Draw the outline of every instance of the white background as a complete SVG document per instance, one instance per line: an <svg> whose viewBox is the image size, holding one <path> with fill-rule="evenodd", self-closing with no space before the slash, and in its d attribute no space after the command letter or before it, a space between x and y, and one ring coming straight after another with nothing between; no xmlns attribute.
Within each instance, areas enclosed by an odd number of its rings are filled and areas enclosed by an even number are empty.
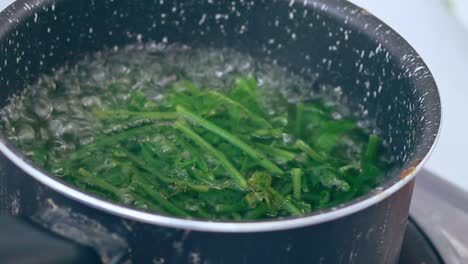
<svg viewBox="0 0 468 264"><path fill-rule="evenodd" d="M425 167L468 191L468 86L468 27L464 28L461 21L468 26L468 0L349 0L367 9L392 27L408 40L424 59L432 71L439 86L442 98L443 112L443 131L438 145L432 157ZM13 0L0 0L0 9L5 8ZM451 10L445 2L452 2Z"/></svg>

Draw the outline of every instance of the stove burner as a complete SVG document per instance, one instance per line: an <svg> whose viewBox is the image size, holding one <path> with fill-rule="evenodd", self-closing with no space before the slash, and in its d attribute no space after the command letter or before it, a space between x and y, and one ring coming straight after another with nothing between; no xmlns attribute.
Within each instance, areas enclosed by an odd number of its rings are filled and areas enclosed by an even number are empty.
<svg viewBox="0 0 468 264"><path fill-rule="evenodd" d="M411 218L408 222L400 257L399 264L442 264L443 262L440 257L438 253L432 244L427 237L423 232L416 224Z"/></svg>
<svg viewBox="0 0 468 264"><path fill-rule="evenodd" d="M468 230L467 226L468 220L468 193L461 189L447 182L441 177L436 176L427 171L423 170L417 177L410 210L410 216L432 244L437 251L444 263L468 263Z"/></svg>

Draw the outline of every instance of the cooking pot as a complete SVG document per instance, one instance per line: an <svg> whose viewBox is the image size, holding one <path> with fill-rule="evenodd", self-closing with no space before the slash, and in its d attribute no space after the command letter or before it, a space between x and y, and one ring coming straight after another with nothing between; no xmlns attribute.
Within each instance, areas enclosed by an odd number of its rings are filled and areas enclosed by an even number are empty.
<svg viewBox="0 0 468 264"><path fill-rule="evenodd" d="M35 165L4 137L0 137L0 213L27 216L42 231L68 239L95 250L103 262L166 263L395 263L398 258L405 229L415 176L432 150L440 128L441 110L437 87L429 70L420 57L400 35L366 11L342 0L171 0L79 0L19 0L0 14L0 106L5 105L11 95L18 93L41 74L50 73L62 65L78 60L83 54L136 42L182 43L194 47L230 47L258 58L268 58L311 81L317 92L334 88L337 100L350 108L358 119L366 120L376 131L380 131L397 165L383 185L360 197L342 205L303 216L255 222L217 222L182 219L138 210L104 200L76 189ZM61 251L48 251L49 257Z"/></svg>

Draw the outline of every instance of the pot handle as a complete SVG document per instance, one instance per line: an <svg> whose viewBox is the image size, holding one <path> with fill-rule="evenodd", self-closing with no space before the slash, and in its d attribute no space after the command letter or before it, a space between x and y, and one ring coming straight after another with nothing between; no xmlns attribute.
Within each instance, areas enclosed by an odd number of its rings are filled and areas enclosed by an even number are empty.
<svg viewBox="0 0 468 264"><path fill-rule="evenodd" d="M8 216L2 216L0 219L0 262L3 264L17 263L30 264L37 264L86 263L88 264L101 263L99 256L92 248L78 244L54 234L24 218Z"/></svg>

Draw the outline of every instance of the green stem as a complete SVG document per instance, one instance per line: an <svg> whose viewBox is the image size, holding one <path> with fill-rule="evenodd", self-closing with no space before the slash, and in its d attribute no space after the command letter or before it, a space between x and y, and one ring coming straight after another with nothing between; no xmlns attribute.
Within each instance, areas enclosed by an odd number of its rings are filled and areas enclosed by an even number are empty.
<svg viewBox="0 0 468 264"><path fill-rule="evenodd" d="M293 193L293 185L292 181L289 181L284 183L280 186L282 187L277 188L279 192L283 195L287 195L291 193L292 191Z"/></svg>
<svg viewBox="0 0 468 264"><path fill-rule="evenodd" d="M176 128L186 135L186 137L194 141L194 142L202 147L215 157L237 183L238 187L244 190L248 188L247 182L240 172L232 165L225 155L216 149L186 125L178 120L175 124L175 128Z"/></svg>
<svg viewBox="0 0 468 264"><path fill-rule="evenodd" d="M262 205L259 205L254 209L250 211L245 214L244 218L248 220L254 220L259 218L263 216L267 213L267 209L266 206Z"/></svg>
<svg viewBox="0 0 468 264"><path fill-rule="evenodd" d="M160 204L167 210L171 213L181 217L185 217L190 218L190 215L170 202L168 199L158 192L150 188L150 187L137 182L135 182L135 184L139 190L140 190L150 198L154 200Z"/></svg>
<svg viewBox="0 0 468 264"><path fill-rule="evenodd" d="M244 210L246 206L244 203L240 202L232 204L219 204L215 205L215 210L218 212L228 213L237 212Z"/></svg>
<svg viewBox="0 0 468 264"><path fill-rule="evenodd" d="M303 213L293 204L288 200L284 200L283 205L286 210L294 216L302 215Z"/></svg>
<svg viewBox="0 0 468 264"><path fill-rule="evenodd" d="M202 208L197 208L199 209L195 212L194 213L200 217L206 219L213 219L213 216L207 212Z"/></svg>
<svg viewBox="0 0 468 264"><path fill-rule="evenodd" d="M197 184L185 181L167 177L163 176L159 176L160 180L166 183L175 184L179 186L185 187L193 191L200 192L207 192L211 189L210 186L201 184Z"/></svg>
<svg viewBox="0 0 468 264"><path fill-rule="evenodd" d="M301 200L302 181L302 177L303 173L302 169L298 168L295 168L291 170L293 185L293 195L295 199L300 200Z"/></svg>
<svg viewBox="0 0 468 264"><path fill-rule="evenodd" d="M168 213L163 207L144 197L137 193L138 192L132 191L131 194L134 200L138 200L140 202L145 203L148 207L148 209L150 209L153 211L160 213Z"/></svg>
<svg viewBox="0 0 468 264"><path fill-rule="evenodd" d="M365 154L364 159L365 163L367 164L371 164L375 162L377 155L378 146L379 142L379 138L377 135L373 134L372 133L369 137L369 138Z"/></svg>
<svg viewBox="0 0 468 264"><path fill-rule="evenodd" d="M72 155L71 159L76 159L83 158L84 155L87 155L91 148L99 149L99 148L103 149L104 147L116 145L120 141L139 135L143 133L150 133L154 131L155 125L146 125L131 129L111 135L104 135L95 140L91 144L86 145L79 149L74 153Z"/></svg>
<svg viewBox="0 0 468 264"><path fill-rule="evenodd" d="M196 163L198 168L203 172L200 176L205 181L211 182L214 177L210 178L209 174L210 174L208 165L205 160L202 153L200 153L200 150L196 148L192 145L185 141L182 141L183 147L184 149L188 150L190 154L195 156L197 163Z"/></svg>
<svg viewBox="0 0 468 264"><path fill-rule="evenodd" d="M178 105L175 110L182 116L190 121L195 123L216 134L242 150L251 157L256 160L261 166L270 171L279 174L283 174L283 172L280 168L270 161L261 153L257 151L250 146L246 143L234 135L218 126L203 118L190 111L183 107Z"/></svg>
<svg viewBox="0 0 468 264"><path fill-rule="evenodd" d="M226 96L225 95L215 91L208 91L207 94L209 94L224 102L225 103L235 107L239 109L245 113L255 121L262 124L267 127L271 128L272 126L268 121L261 117L251 112L250 110L240 103Z"/></svg>
<svg viewBox="0 0 468 264"><path fill-rule="evenodd" d="M209 185L196 184L185 181L172 178L163 176L159 176L158 178L162 181L168 184L175 184L178 186L185 187L188 189L199 192L207 192L211 189Z"/></svg>
<svg viewBox="0 0 468 264"><path fill-rule="evenodd" d="M156 172L156 177L163 182L167 184L174 184L183 187L185 187L191 190L199 192L208 192L211 188L207 185L197 184L186 181L160 175L159 176ZM143 170L149 173L154 174L155 174L154 170L157 170L157 168L148 168L145 164L140 158L133 154L127 151L125 151L127 156L131 161L135 163ZM151 160L147 163L151 164Z"/></svg>
<svg viewBox="0 0 468 264"><path fill-rule="evenodd" d="M348 164L339 168L338 167L338 171L342 174L344 174L350 170L359 170L361 169L361 165L356 163L352 163Z"/></svg>
<svg viewBox="0 0 468 264"><path fill-rule="evenodd" d="M304 108L302 103L298 103L296 106L296 110L295 129L295 135L300 138L302 135L302 124L303 112L303 108Z"/></svg>
<svg viewBox="0 0 468 264"><path fill-rule="evenodd" d="M264 144L258 143L255 145L263 151L263 152L267 153L271 156L278 158L285 161L290 161L296 158L297 154L290 151L289 151L276 147Z"/></svg>
<svg viewBox="0 0 468 264"><path fill-rule="evenodd" d="M300 139L296 141L295 146L296 147L307 154L309 157L318 162L322 163L326 161L324 157L313 149L306 143L302 140L301 141Z"/></svg>
<svg viewBox="0 0 468 264"><path fill-rule="evenodd" d="M89 181L82 181L92 186L94 186L106 191L116 196L120 199L122 199L123 194L122 194L121 190L113 185L102 179L98 177L91 172L83 168L79 168L78 170L78 174L79 174Z"/></svg>
<svg viewBox="0 0 468 264"><path fill-rule="evenodd" d="M172 202L176 205L181 208L183 208L187 211L188 211L195 216L206 219L210 219L213 220L213 215L209 214L206 210L201 207L198 207L195 211L193 208L189 208L190 206L191 205L187 204L188 196L183 194L177 194L176 196L172 197Z"/></svg>
<svg viewBox="0 0 468 264"><path fill-rule="evenodd" d="M268 191L272 194L277 197L278 200L282 201L283 205L282 203L283 208L287 211L292 215L301 215L302 213L290 200L284 197L272 187L268 187Z"/></svg>
<svg viewBox="0 0 468 264"><path fill-rule="evenodd" d="M135 117L139 119L147 119L168 120L172 120L177 118L177 114L174 112L153 112L155 111L147 112L138 112L122 110L103 111L101 110L94 110L93 113L97 118L104 119L115 119L117 118L122 119L126 119L131 117Z"/></svg>

